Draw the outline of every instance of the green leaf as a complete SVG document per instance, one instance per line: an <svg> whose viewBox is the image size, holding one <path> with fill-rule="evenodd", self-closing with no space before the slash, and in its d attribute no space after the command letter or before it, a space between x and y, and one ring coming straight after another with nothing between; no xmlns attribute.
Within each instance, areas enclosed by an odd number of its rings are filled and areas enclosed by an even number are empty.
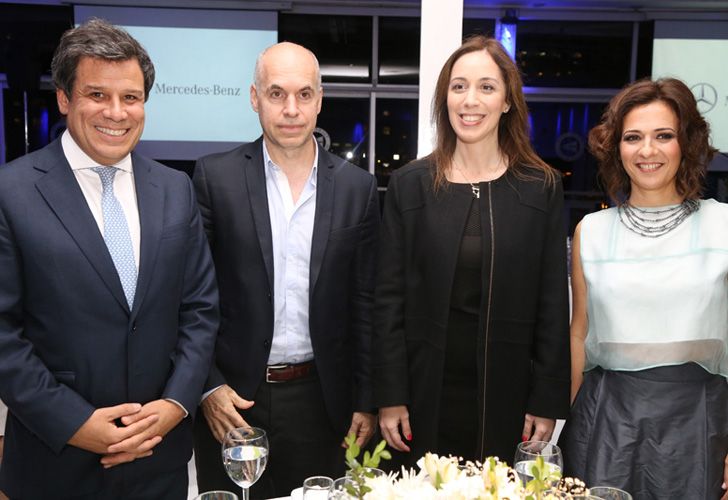
<svg viewBox="0 0 728 500"><path fill-rule="evenodd" d="M387 450L383 450L379 455L382 459L389 460L393 457L392 456L391 453Z"/></svg>

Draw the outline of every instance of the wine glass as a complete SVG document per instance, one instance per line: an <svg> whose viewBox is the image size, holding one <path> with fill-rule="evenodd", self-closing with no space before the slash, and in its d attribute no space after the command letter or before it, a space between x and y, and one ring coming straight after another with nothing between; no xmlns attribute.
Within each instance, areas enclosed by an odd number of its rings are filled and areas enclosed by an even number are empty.
<svg viewBox="0 0 728 500"><path fill-rule="evenodd" d="M217 490L215 491L210 491L201 493L193 500L238 500L238 496L232 492Z"/></svg>
<svg viewBox="0 0 728 500"><path fill-rule="evenodd" d="M230 479L242 488L242 500L249 500L249 489L259 478L267 465L269 449L267 436L264 430L254 427L244 427L233 429L227 432L222 443L222 451L223 465Z"/></svg>
<svg viewBox="0 0 728 500"><path fill-rule="evenodd" d="M589 489L592 496L598 497L605 500L632 500L632 496L627 492L623 490L617 488L605 486L595 486Z"/></svg>
<svg viewBox="0 0 728 500"><path fill-rule="evenodd" d="M560 448L556 445L543 441L526 441L518 444L515 455L514 462L514 467L519 477L524 485L534 478L532 470L536 463L538 457L542 457L544 461L545 471L547 473L561 472L563 465L563 460Z"/></svg>
<svg viewBox="0 0 728 500"><path fill-rule="evenodd" d="M313 476L306 479L303 483L303 500L327 500L332 489L334 481L330 477L324 476Z"/></svg>
<svg viewBox="0 0 728 500"><path fill-rule="evenodd" d="M329 495L329 500L345 500L349 498L347 486L354 487L354 482L348 475L339 478L334 481L331 493Z"/></svg>

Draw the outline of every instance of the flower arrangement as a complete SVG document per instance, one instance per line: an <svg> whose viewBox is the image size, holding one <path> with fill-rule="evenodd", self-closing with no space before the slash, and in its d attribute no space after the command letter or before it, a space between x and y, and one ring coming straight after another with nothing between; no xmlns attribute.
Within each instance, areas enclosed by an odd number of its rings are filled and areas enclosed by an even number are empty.
<svg viewBox="0 0 728 500"><path fill-rule="evenodd" d="M419 471L402 469L401 473L378 476L369 475L365 472L368 467L377 467L381 458L389 459L383 440L375 449L373 454L366 453L362 464L355 460L360 450L352 449L351 442L347 451L347 461L351 476L355 478L354 485L347 489L350 498L365 500L544 500L571 498L571 494L583 494L587 491L583 482L569 478L565 480L560 478L560 472L555 471L541 460L537 460L530 473L533 478L524 485L514 470L496 457L489 457L483 462L468 462L462 465L456 457L441 457L435 454L428 453L418 461Z"/></svg>

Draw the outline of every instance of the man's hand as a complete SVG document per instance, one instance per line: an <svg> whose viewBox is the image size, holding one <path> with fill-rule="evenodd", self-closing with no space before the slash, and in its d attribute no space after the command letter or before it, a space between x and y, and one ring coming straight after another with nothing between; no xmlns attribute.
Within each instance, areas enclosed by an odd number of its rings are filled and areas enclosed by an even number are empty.
<svg viewBox="0 0 728 500"><path fill-rule="evenodd" d="M409 446L402 441L402 434L408 442L412 440L412 436L407 408L405 405L398 406L384 407L379 409L379 425L383 436L389 445L393 448L400 451L409 452L410 450Z"/></svg>
<svg viewBox="0 0 728 500"><path fill-rule="evenodd" d="M229 385L222 385L207 397L203 401L201 405L202 410L212 434L218 442L222 442L225 435L229 430L240 427L250 427L240 414L238 410L246 410L253 406L255 402L242 399Z"/></svg>
<svg viewBox="0 0 728 500"><path fill-rule="evenodd" d="M156 417L155 421L144 431L108 447L108 452L102 457L101 462L106 469L119 464L132 461L152 454L152 448L159 444L166 435L181 422L186 413L176 403L162 399L152 401L142 406L139 412L121 417L121 422L128 428L139 422L151 417Z"/></svg>
<svg viewBox="0 0 728 500"><path fill-rule="evenodd" d="M554 419L537 417L527 413L524 419L524 425L522 433L522 440L546 441L550 440L554 430L556 422Z"/></svg>
<svg viewBox="0 0 728 500"><path fill-rule="evenodd" d="M360 447L364 447L374 434L376 420L376 416L370 413L362 412L353 412L352 421L349 429L346 435L353 434L357 437L356 442ZM346 444L343 440L341 444L342 448L347 448Z"/></svg>
<svg viewBox="0 0 728 500"><path fill-rule="evenodd" d="M136 415L141 411L143 405L136 403L125 403L118 406L98 408L91 415L69 440L68 444L93 453L102 454L110 453L110 447L118 443L135 438L139 439L136 448L138 452L144 453L152 448L157 443L151 443L149 439L145 437L151 426L159 420L159 415L147 415L137 420L134 424L123 427L116 426L115 421L124 417Z"/></svg>

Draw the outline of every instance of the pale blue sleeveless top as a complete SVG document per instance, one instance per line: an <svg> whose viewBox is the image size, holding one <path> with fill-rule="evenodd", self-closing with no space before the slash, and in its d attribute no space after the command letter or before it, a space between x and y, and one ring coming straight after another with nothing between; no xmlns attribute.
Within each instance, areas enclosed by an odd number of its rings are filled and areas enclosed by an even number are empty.
<svg viewBox="0 0 728 500"><path fill-rule="evenodd" d="M612 208L588 215L581 222L580 256L587 287L588 336L585 343L586 371L597 366L615 370L637 370L689 362L696 362L712 373L728 376L728 212L728 205L711 199L700 202L700 209L671 232L656 238L643 237L629 230L620 222L617 208Z"/></svg>

